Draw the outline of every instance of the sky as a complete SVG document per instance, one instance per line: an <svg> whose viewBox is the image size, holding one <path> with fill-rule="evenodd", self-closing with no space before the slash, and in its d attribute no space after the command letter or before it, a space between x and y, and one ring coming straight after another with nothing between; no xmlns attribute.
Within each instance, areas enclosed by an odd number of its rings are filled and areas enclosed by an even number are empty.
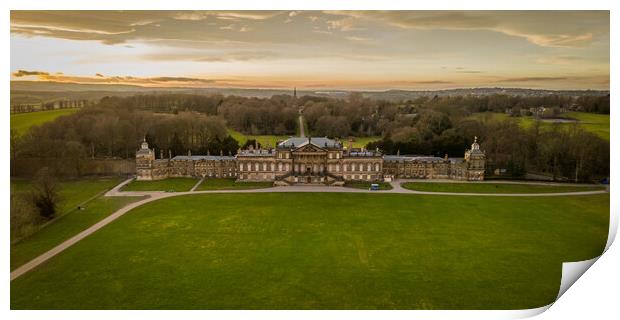
<svg viewBox="0 0 620 320"><path fill-rule="evenodd" d="M406 89L410 90L479 87L501 87L555 89L609 89L610 20L608 11L11 11L11 80L18 80L137 85L155 87L196 87L275 88L373 90Z"/></svg>

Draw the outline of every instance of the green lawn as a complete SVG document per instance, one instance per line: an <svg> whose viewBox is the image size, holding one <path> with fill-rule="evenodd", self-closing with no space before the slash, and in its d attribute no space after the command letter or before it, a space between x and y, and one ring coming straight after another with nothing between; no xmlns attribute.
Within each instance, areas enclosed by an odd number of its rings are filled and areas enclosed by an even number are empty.
<svg viewBox="0 0 620 320"><path fill-rule="evenodd" d="M254 139L258 141L263 147L275 147L278 141L282 141L287 139L290 137L286 135L246 135L242 133L229 128L228 131L233 138L238 141L239 145L242 146L248 140Z"/></svg>
<svg viewBox="0 0 620 320"><path fill-rule="evenodd" d="M26 132L29 128L35 125L40 125L46 122L52 121L58 117L64 115L68 115L74 113L80 109L76 108L74 109L64 109L34 112L13 114L10 115L10 126L12 130L16 130L18 134L22 134Z"/></svg>
<svg viewBox="0 0 620 320"><path fill-rule="evenodd" d="M188 191L200 180L193 178L167 178L167 179L151 181L132 181L127 185L122 188L122 191L168 191L181 192Z"/></svg>
<svg viewBox="0 0 620 320"><path fill-rule="evenodd" d="M604 114L597 114L581 112L570 112L566 114L566 117L574 118L580 121L580 125L587 131L591 132L609 141L610 139L610 115Z"/></svg>
<svg viewBox="0 0 620 320"><path fill-rule="evenodd" d="M12 245L10 251L10 257L11 271L41 254L89 227L117 210L134 201L141 199L140 197L106 198L100 197L87 203L84 210L77 210L61 217L30 236Z"/></svg>
<svg viewBox="0 0 620 320"><path fill-rule="evenodd" d="M486 122L494 122L507 120L512 118L508 116L508 115L504 113L488 112L476 112L478 113L473 113L467 118L469 119L481 121Z"/></svg>
<svg viewBox="0 0 620 320"><path fill-rule="evenodd" d="M372 182L360 181L349 181L345 182L344 187L354 188L361 189L366 189L366 190L370 189L371 183ZM391 190L392 188L391 184L386 182L377 182L378 185L380 190Z"/></svg>
<svg viewBox="0 0 620 320"><path fill-rule="evenodd" d="M10 309L518 309L540 307L555 300L560 284L562 262L589 259L601 254L607 240L609 217L609 195L525 198L336 193L269 193L265 194L217 194L180 196L159 200L137 208L30 272L11 282Z"/></svg>
<svg viewBox="0 0 620 320"><path fill-rule="evenodd" d="M402 183L402 187L411 190L421 191L440 192L475 193L549 193L568 192L583 191L604 190L604 186L594 185L576 185L572 186L556 185L532 185L520 184L498 183L477 183L473 182L467 183L411 182Z"/></svg>
<svg viewBox="0 0 620 320"><path fill-rule="evenodd" d="M101 194L119 184L123 179L115 177L111 177L109 178L92 178L73 180L69 180L60 182L60 186L59 192L61 200L58 210L58 214L62 215L77 208L77 206ZM29 180L11 180L11 193L16 193L29 192L33 186Z"/></svg>
<svg viewBox="0 0 620 320"><path fill-rule="evenodd" d="M382 137L378 136L375 136L371 137L353 137L353 147L358 148L365 147L368 143L376 141L381 140ZM348 148L348 140L344 141L343 142L344 146Z"/></svg>
<svg viewBox="0 0 620 320"><path fill-rule="evenodd" d="M273 186L273 182L236 182L234 178L207 178L197 187L196 191L203 190L217 190L240 189L250 189L267 188Z"/></svg>
<svg viewBox="0 0 620 320"><path fill-rule="evenodd" d="M597 135L606 140L610 140L610 116L605 114L598 114L582 112L569 112L560 116L562 117L576 119L582 128L587 131ZM522 128L528 128L536 122L537 120L532 117L510 117L503 113L484 112L480 113L475 113L468 117L471 119L475 119L481 121L502 121L510 119L517 121ZM541 128L550 128L553 123L549 122L541 121ZM568 128L573 123L561 123L560 126Z"/></svg>
<svg viewBox="0 0 620 320"><path fill-rule="evenodd" d="M230 135L242 145L248 140L252 139L256 139L261 145L266 146L275 147L278 141L282 141L287 139L291 136L283 135L246 135L244 134L229 128L228 131ZM364 147L370 142L381 140L381 136L373 136L371 137L352 137L353 141L353 147L359 148ZM348 138L344 138L346 139L341 139L344 147L348 147Z"/></svg>

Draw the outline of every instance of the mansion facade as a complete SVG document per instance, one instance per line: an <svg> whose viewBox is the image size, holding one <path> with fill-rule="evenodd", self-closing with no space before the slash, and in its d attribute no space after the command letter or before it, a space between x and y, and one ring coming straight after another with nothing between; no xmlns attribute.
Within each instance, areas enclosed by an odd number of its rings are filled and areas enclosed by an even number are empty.
<svg viewBox="0 0 620 320"><path fill-rule="evenodd" d="M245 150L239 150L235 156L192 155L189 151L187 156L164 157L160 150L160 158L156 159L154 150L150 148L145 140L136 154L136 172L137 180L156 180L173 177L235 178L239 181L270 181L277 185L310 184L342 185L347 181L387 181L400 178L437 179L449 179L475 181L484 180L486 156L475 139L470 149L465 151L464 158L456 158L425 156L384 155L378 150L371 151L360 148L344 147L339 141L322 137L292 137L277 144L275 148L264 149L251 146Z"/></svg>

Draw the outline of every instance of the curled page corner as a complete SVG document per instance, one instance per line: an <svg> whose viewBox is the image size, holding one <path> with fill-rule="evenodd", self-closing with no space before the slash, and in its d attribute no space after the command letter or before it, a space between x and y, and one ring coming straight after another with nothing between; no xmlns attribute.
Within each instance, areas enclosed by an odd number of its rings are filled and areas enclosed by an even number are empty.
<svg viewBox="0 0 620 320"><path fill-rule="evenodd" d="M556 301L589 269L601 256L596 257L588 260L573 262L567 262L563 263L562 268L562 275L560 287Z"/></svg>
<svg viewBox="0 0 620 320"><path fill-rule="evenodd" d="M558 294L554 302L544 306L536 308L521 310L515 310L515 312L508 315L508 318L514 319L521 318L527 318L536 316L548 310L584 273L601 257L599 256L588 260L573 262L566 262L562 264L562 273L561 282Z"/></svg>

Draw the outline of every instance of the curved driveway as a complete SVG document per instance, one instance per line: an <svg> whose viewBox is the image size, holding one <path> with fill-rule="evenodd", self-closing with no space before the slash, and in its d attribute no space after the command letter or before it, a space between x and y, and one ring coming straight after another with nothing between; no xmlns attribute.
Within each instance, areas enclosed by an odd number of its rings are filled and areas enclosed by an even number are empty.
<svg viewBox="0 0 620 320"><path fill-rule="evenodd" d="M129 211L144 204L157 200L170 197L193 194L226 193L230 193L297 192L325 192L366 193L381 194L385 193L398 194L409 194L463 196L483 196L506 197L538 197L584 195L600 194L608 192L608 190L573 192L547 193L461 193L416 191L403 188L400 183L409 181L424 182L419 180L399 180L391 182L393 189L389 190L373 191L362 189L328 186L297 186L275 187L260 189L230 190L212 190L179 192L141 191L121 192L121 188L133 180L131 177L106 193L105 197L126 196L146 196L147 198L130 204L118 210L107 217L81 232L11 272L10 277L11 281L31 270L93 233L120 217ZM528 182L494 182L474 182L478 183L514 183L538 185L550 185L550 183ZM450 183L459 181L438 181ZM437 179L429 182L438 182Z"/></svg>

